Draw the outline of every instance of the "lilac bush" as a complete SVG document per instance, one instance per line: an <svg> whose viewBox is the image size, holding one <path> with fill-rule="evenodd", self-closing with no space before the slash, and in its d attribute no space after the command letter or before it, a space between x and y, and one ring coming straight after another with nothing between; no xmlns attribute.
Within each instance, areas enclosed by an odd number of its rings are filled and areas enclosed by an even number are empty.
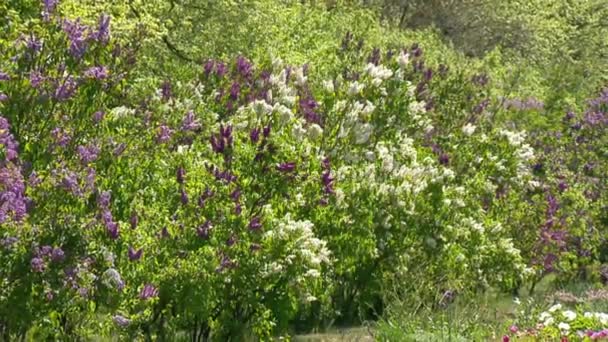
<svg viewBox="0 0 608 342"><path fill-rule="evenodd" d="M350 323L382 313L387 289L412 279L427 285L415 295L443 307L461 292L498 287L511 290L540 273L565 269L563 259L584 263L597 259L600 206L605 197L602 180L605 162L590 141L602 138L606 101L604 93L592 102L584 116L569 115L564 145L533 146L527 133L494 124L492 111L505 110L490 96L488 75L459 72L426 60L422 47L416 44L384 52L377 47L367 54L363 44L348 33L337 53L345 68L337 74L314 74L314 65L288 65L277 59L255 63L242 54L231 60L206 59L196 65L196 77L184 79L172 75L141 79L136 70L140 36L114 39L109 15L103 13L96 22L62 17L54 0L41 3L41 21L21 32L8 33L10 59L0 61L0 242L0 280L0 329L6 338L72 339L114 335L121 339L167 339L179 332L189 334L192 340L242 339L249 335L268 340L303 323L319 327L332 320ZM531 100L514 106L521 110L541 110L541 104ZM563 163L552 148L573 150ZM13 307L25 308L22 314L14 315Z"/></svg>

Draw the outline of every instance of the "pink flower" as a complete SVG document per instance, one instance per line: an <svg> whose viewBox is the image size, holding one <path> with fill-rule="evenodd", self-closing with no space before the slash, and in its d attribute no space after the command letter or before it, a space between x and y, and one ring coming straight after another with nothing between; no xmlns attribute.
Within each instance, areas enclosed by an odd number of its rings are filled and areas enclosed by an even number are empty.
<svg viewBox="0 0 608 342"><path fill-rule="evenodd" d="M504 335L502 339L503 342L510 342L510 337L508 335Z"/></svg>
<svg viewBox="0 0 608 342"><path fill-rule="evenodd" d="M518 327L516 325L512 325L509 327L509 331L512 333L517 333L518 331Z"/></svg>

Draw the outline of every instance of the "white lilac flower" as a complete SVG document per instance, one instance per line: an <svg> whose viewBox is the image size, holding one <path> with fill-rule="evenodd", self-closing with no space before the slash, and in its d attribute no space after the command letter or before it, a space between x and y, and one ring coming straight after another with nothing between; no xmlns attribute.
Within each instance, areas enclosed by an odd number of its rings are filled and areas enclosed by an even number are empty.
<svg viewBox="0 0 608 342"><path fill-rule="evenodd" d="M314 269L310 269L306 272L305 276L312 278L316 278L320 277L320 272L318 270Z"/></svg>
<svg viewBox="0 0 608 342"><path fill-rule="evenodd" d="M477 127L471 124L472 123L467 123L462 129L462 131L465 135L470 136L475 132L476 128Z"/></svg>
<svg viewBox="0 0 608 342"><path fill-rule="evenodd" d="M323 86L326 92L331 93L335 92L334 91L334 85L333 81L329 80L325 81L323 81Z"/></svg>
<svg viewBox="0 0 608 342"><path fill-rule="evenodd" d="M274 108L263 100L255 100L252 105L253 109L258 116L266 115L272 112Z"/></svg>
<svg viewBox="0 0 608 342"><path fill-rule="evenodd" d="M562 331L566 332L570 330L570 326L569 324L564 322L560 322L558 325L558 328Z"/></svg>
<svg viewBox="0 0 608 342"><path fill-rule="evenodd" d="M355 143L358 144L363 144L367 143L373 131L373 126L370 124L366 123L364 124L358 124L356 128L355 129Z"/></svg>
<svg viewBox="0 0 608 342"><path fill-rule="evenodd" d="M409 63L409 57L410 57L408 53L401 52L397 58L397 61L400 66L400 67L405 68Z"/></svg>
<svg viewBox="0 0 608 342"><path fill-rule="evenodd" d="M548 311L552 313L562 309L562 305L558 303L559 304L556 304L549 308Z"/></svg>
<svg viewBox="0 0 608 342"><path fill-rule="evenodd" d="M574 311L568 310L567 310L562 313L567 321L574 321L572 320L576 319L577 315Z"/></svg>
<svg viewBox="0 0 608 342"><path fill-rule="evenodd" d="M299 67L301 68L297 68L295 71L296 84L301 87L305 86L307 81L307 78L304 74L303 68Z"/></svg>
<svg viewBox="0 0 608 342"><path fill-rule="evenodd" d="M317 124L313 124L308 127L308 136L311 138L309 139L316 140L323 136L323 129Z"/></svg>
<svg viewBox="0 0 608 342"><path fill-rule="evenodd" d="M545 311L546 312L542 312L539 316L539 320L542 321L546 320L546 319L551 317L551 314L550 313Z"/></svg>
<svg viewBox="0 0 608 342"><path fill-rule="evenodd" d="M348 90L348 95L350 96L354 96L359 94L364 88L364 84L362 84L356 81L355 81L351 83Z"/></svg>
<svg viewBox="0 0 608 342"><path fill-rule="evenodd" d="M306 131L299 122L293 126L292 130L292 134L297 141L301 141L304 137L306 133Z"/></svg>
<svg viewBox="0 0 608 342"><path fill-rule="evenodd" d="M317 298L315 296L309 295L308 295L305 300L307 301L305 302L310 302L317 301Z"/></svg>
<svg viewBox="0 0 608 342"><path fill-rule="evenodd" d="M553 317L549 317L543 321L543 325L546 326L550 326L554 323L554 319Z"/></svg>

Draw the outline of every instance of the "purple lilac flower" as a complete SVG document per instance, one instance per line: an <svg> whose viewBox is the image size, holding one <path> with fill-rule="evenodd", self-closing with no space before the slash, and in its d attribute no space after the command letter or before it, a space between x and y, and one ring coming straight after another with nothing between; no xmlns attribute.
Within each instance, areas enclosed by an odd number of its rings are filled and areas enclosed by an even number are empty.
<svg viewBox="0 0 608 342"><path fill-rule="evenodd" d="M61 84L57 86L53 95L56 100L61 101L65 101L71 98L76 92L78 85L74 77L68 76Z"/></svg>
<svg viewBox="0 0 608 342"><path fill-rule="evenodd" d="M376 48L375 47L372 51L372 52L368 58L368 63L374 64L376 66L379 64L380 60L381 53L380 49Z"/></svg>
<svg viewBox="0 0 608 342"><path fill-rule="evenodd" d="M550 253L546 255L544 259L543 264L545 271L550 272L555 270L554 265L554 264L557 260L558 259L556 255L552 253Z"/></svg>
<svg viewBox="0 0 608 342"><path fill-rule="evenodd" d="M213 70L215 63L213 60L209 59L204 65L203 67L205 76L209 76Z"/></svg>
<svg viewBox="0 0 608 342"><path fill-rule="evenodd" d="M0 246L1 246L6 249L10 249L15 243L19 241L20 240L16 237L8 237L0 239Z"/></svg>
<svg viewBox="0 0 608 342"><path fill-rule="evenodd" d="M11 79L9 75L6 72L0 71L0 81L9 81Z"/></svg>
<svg viewBox="0 0 608 342"><path fill-rule="evenodd" d="M113 155L116 157L120 156L126 149L127 145L125 143L121 143L116 146L116 147L113 151Z"/></svg>
<svg viewBox="0 0 608 342"><path fill-rule="evenodd" d="M232 269L232 268L236 267L236 263L229 258L228 256L222 254L220 264L216 269L216 272L221 272L225 269Z"/></svg>
<svg viewBox="0 0 608 342"><path fill-rule="evenodd" d="M260 244L256 243L251 243L250 247L250 251L255 252L259 251L260 249L261 251L262 246Z"/></svg>
<svg viewBox="0 0 608 342"><path fill-rule="evenodd" d="M601 112L596 112L590 111L592 112L587 112L584 119L586 124L590 126L596 126L602 124L604 125L608 123L608 116Z"/></svg>
<svg viewBox="0 0 608 342"><path fill-rule="evenodd" d="M65 258L65 254L63 250L59 247L54 247L51 253L51 260L54 262L62 262Z"/></svg>
<svg viewBox="0 0 608 342"><path fill-rule="evenodd" d="M76 196L80 196L82 195L82 191L79 184L78 177L76 173L72 171L66 171L61 183L62 187Z"/></svg>
<svg viewBox="0 0 608 342"><path fill-rule="evenodd" d="M162 228L160 233L160 237L163 238L169 238L170 236L170 234L166 226Z"/></svg>
<svg viewBox="0 0 608 342"><path fill-rule="evenodd" d="M318 104L312 96L313 95L309 95L304 97L299 101L300 109L302 110L305 120L310 123L315 123L320 125L321 123L320 117L316 111Z"/></svg>
<svg viewBox="0 0 608 342"><path fill-rule="evenodd" d="M104 44L108 44L110 37L110 25L111 17L104 13L100 15L98 22L97 31L91 33L90 37L95 40Z"/></svg>
<svg viewBox="0 0 608 342"><path fill-rule="evenodd" d="M4 117L0 117L0 145L4 145L5 161L12 161L18 157L18 143L10 132L10 125L8 121Z"/></svg>
<svg viewBox="0 0 608 342"><path fill-rule="evenodd" d="M230 88L230 98L235 101L238 99L240 92L240 86L238 82L233 82Z"/></svg>
<svg viewBox="0 0 608 342"><path fill-rule="evenodd" d="M226 66L223 62L219 62L216 67L216 74L219 78L223 78L227 71L227 67Z"/></svg>
<svg viewBox="0 0 608 342"><path fill-rule="evenodd" d="M59 127L55 127L51 132L51 135L53 138L56 144L61 147L66 147L69 143L71 141L71 137L68 132Z"/></svg>
<svg viewBox="0 0 608 342"><path fill-rule="evenodd" d="M472 79L473 84L477 85L478 86L483 87L487 85L489 81L489 79L488 75L484 73L480 73L473 76Z"/></svg>
<svg viewBox="0 0 608 342"><path fill-rule="evenodd" d="M143 252L143 248L138 249L140 250L136 250L131 246L129 246L128 251L128 257L130 261L136 261L140 260Z"/></svg>
<svg viewBox="0 0 608 342"><path fill-rule="evenodd" d="M232 126L223 127L223 124L220 128L220 135L213 135L210 139L213 151L217 153L224 153L226 147L230 147L233 143L232 130Z"/></svg>
<svg viewBox="0 0 608 342"><path fill-rule="evenodd" d="M117 315L113 316L113 322L120 327L124 328L128 326L129 325L131 321L125 317L121 315Z"/></svg>
<svg viewBox="0 0 608 342"><path fill-rule="evenodd" d="M262 227L261 219L259 217L255 217L253 218L252 218L248 226L251 231L257 231L261 229Z"/></svg>
<svg viewBox="0 0 608 342"><path fill-rule="evenodd" d="M193 111L188 111L182 121L181 131L194 131L198 130L201 126L199 122L195 117L195 115Z"/></svg>
<svg viewBox="0 0 608 342"><path fill-rule="evenodd" d="M242 56L239 56L236 63L237 71L244 78L249 80L252 75L252 65L247 59Z"/></svg>
<svg viewBox="0 0 608 342"><path fill-rule="evenodd" d="M103 80L107 78L108 76L108 69L104 66L95 66L86 70L84 74L85 76L86 77L98 80Z"/></svg>
<svg viewBox="0 0 608 342"><path fill-rule="evenodd" d="M133 229L137 228L139 220L137 213L138 212L133 211L131 214L130 221L131 228Z"/></svg>
<svg viewBox="0 0 608 342"><path fill-rule="evenodd" d="M151 298L154 298L158 296L158 289L151 284L146 284L142 289L139 294L139 298L142 300L147 300Z"/></svg>
<svg viewBox="0 0 608 342"><path fill-rule="evenodd" d="M160 126L158 134L156 139L158 143L165 143L169 141L173 132L167 125L164 124Z"/></svg>
<svg viewBox="0 0 608 342"><path fill-rule="evenodd" d="M259 140L260 132L261 132L260 128L255 128L251 130L250 135L250 139L252 143L256 144Z"/></svg>
<svg viewBox="0 0 608 342"><path fill-rule="evenodd" d="M88 164L94 161L98 158L100 152L100 148L94 145L85 146L81 145L77 147L77 149L80 159L83 164Z"/></svg>
<svg viewBox="0 0 608 342"><path fill-rule="evenodd" d="M109 208L111 200L111 193L108 191L104 191L100 193L97 200L97 203L100 208L105 209Z"/></svg>
<svg viewBox="0 0 608 342"><path fill-rule="evenodd" d="M93 121L96 123L98 123L102 121L105 116L106 113L103 111L98 111L93 114Z"/></svg>
<svg viewBox="0 0 608 342"><path fill-rule="evenodd" d="M423 75L425 81L428 82L432 79L433 74L433 70L431 68L427 68Z"/></svg>
<svg viewBox="0 0 608 342"><path fill-rule="evenodd" d="M211 198L213 196L213 192L207 187L203 193L203 194L200 195L198 200L198 204L200 208L204 207L204 205L207 199Z"/></svg>
<svg viewBox="0 0 608 342"><path fill-rule="evenodd" d="M441 153L439 156L439 162L441 165L445 165L449 164L450 157L449 156L447 153Z"/></svg>
<svg viewBox="0 0 608 342"><path fill-rule="evenodd" d="M49 21L50 19L50 15L52 15L55 9L58 2L58 0L43 0L43 4L44 8L42 13L45 21Z"/></svg>
<svg viewBox="0 0 608 342"><path fill-rule="evenodd" d="M53 248L52 247L48 245L45 245L41 247L37 252L40 256L42 256L46 257L50 256L53 250Z"/></svg>
<svg viewBox="0 0 608 342"><path fill-rule="evenodd" d="M45 265L43 259L38 257L33 257L35 258L32 258L30 263L32 271L36 272L37 273L42 273L45 269Z"/></svg>
<svg viewBox="0 0 608 342"><path fill-rule="evenodd" d="M41 86L45 79L45 78L40 71L34 70L35 71L31 71L29 77L30 83L32 87L37 89Z"/></svg>
<svg viewBox="0 0 608 342"><path fill-rule="evenodd" d="M335 178L331 177L331 174L329 170L322 172L322 176L321 179L324 186L324 192L329 195L334 194L333 183L334 179Z"/></svg>
<svg viewBox="0 0 608 342"><path fill-rule="evenodd" d="M238 202L235 206L235 213L236 215L240 215L242 212L242 205L239 203Z"/></svg>
<svg viewBox="0 0 608 342"><path fill-rule="evenodd" d="M351 43L353 39L353 36L351 32L349 31L347 31L342 41L341 46L342 51L346 51Z"/></svg>
<svg viewBox="0 0 608 342"><path fill-rule="evenodd" d="M270 125L263 127L263 135L266 139L267 138L270 136L271 131L271 127Z"/></svg>
<svg viewBox="0 0 608 342"><path fill-rule="evenodd" d="M66 19L63 22L63 30L67 35L70 42L70 53L74 58L79 59L83 56L86 51L87 47L87 42L86 38L84 34L89 28L85 25L81 24L80 19L73 21Z"/></svg>
<svg viewBox="0 0 608 342"><path fill-rule="evenodd" d="M181 166L177 168L176 177L177 181L179 184L183 184L185 180L185 174L186 176L185 169Z"/></svg>
<svg viewBox="0 0 608 342"><path fill-rule="evenodd" d="M235 235L233 234L227 239L226 244L229 247L231 247L236 243L237 239Z"/></svg>
<svg viewBox="0 0 608 342"><path fill-rule="evenodd" d="M118 223L111 221L107 221L106 224L106 230L110 238L114 240L118 239L119 235L120 235Z"/></svg>
<svg viewBox="0 0 608 342"><path fill-rule="evenodd" d="M230 199L231 197L232 201L237 202L239 201L241 195L241 191L237 188L230 194Z"/></svg>
<svg viewBox="0 0 608 342"><path fill-rule="evenodd" d="M291 172L295 170L296 164L295 162L287 162L277 165L276 169L281 172Z"/></svg>
<svg viewBox="0 0 608 342"><path fill-rule="evenodd" d="M172 94L171 83L167 80L163 82L163 83L161 86L161 99L164 101L168 101L172 96Z"/></svg>
<svg viewBox="0 0 608 342"><path fill-rule="evenodd" d="M211 222L210 220L206 220L205 223L199 226L196 231L197 235L201 238L205 239L205 240L209 238L210 232L212 227Z"/></svg>
<svg viewBox="0 0 608 342"><path fill-rule="evenodd" d="M187 205L189 201L189 200L186 190L182 188L181 190L180 188L180 200L183 205Z"/></svg>
<svg viewBox="0 0 608 342"><path fill-rule="evenodd" d="M490 102L488 99L485 99L483 100L473 108L473 113L478 114L480 114L485 111L488 106L489 106Z"/></svg>
<svg viewBox="0 0 608 342"><path fill-rule="evenodd" d="M8 100L8 96L5 93L1 92L0 93L0 102L4 102Z"/></svg>

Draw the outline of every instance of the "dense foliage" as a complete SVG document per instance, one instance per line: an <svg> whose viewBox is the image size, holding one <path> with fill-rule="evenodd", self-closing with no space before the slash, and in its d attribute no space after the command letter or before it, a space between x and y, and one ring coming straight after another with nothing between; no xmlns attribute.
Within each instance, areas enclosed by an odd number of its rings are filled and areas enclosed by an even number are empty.
<svg viewBox="0 0 608 342"><path fill-rule="evenodd" d="M334 323L351 324L383 316L392 296L436 310L448 307L459 295L497 289L515 294L524 287L531 290L548 273L556 274L556 283L600 279L605 274L608 173L606 141L608 90L584 94L592 99L584 101L570 86L551 88L534 76L509 70L519 62L496 49L481 59L469 59L442 43L436 31L402 31L379 25L374 5L368 9L343 2L318 4L266 1L92 2L12 1L1 5L0 72L0 331L3 339L61 340L79 338L228 340L263 339L322 328ZM226 23L240 22L236 29L226 29ZM549 63L535 66L540 73Z"/></svg>

